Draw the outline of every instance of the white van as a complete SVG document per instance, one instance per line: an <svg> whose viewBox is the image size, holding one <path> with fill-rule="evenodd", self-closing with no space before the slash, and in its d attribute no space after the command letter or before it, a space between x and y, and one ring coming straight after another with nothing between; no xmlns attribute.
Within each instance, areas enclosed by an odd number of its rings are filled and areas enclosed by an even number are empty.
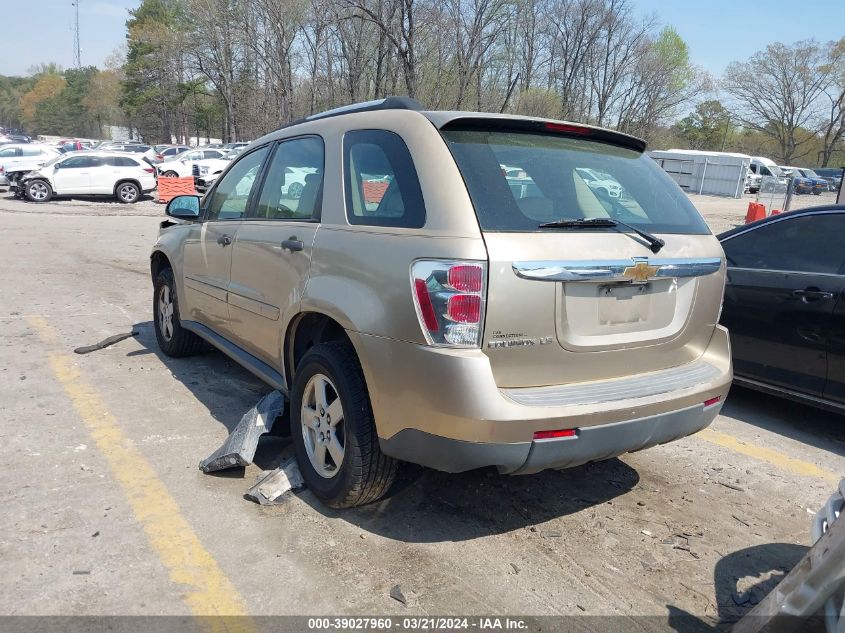
<svg viewBox="0 0 845 633"><path fill-rule="evenodd" d="M762 177L760 192L783 192L788 184L788 178L781 168L773 161L767 158L766 157L751 157L750 170L754 173Z"/></svg>

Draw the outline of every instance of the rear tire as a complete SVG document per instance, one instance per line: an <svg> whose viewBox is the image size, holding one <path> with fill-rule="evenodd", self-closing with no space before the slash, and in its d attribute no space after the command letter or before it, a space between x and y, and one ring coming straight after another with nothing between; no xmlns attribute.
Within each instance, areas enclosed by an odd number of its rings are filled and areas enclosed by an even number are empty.
<svg viewBox="0 0 845 633"><path fill-rule="evenodd" d="M52 198L53 194L52 188L48 182L41 179L37 179L26 183L24 191L24 195L28 201L38 203L47 202Z"/></svg>
<svg viewBox="0 0 845 633"><path fill-rule="evenodd" d="M174 171L170 170L167 171L161 174L161 176L169 178L174 178L179 177L178 173Z"/></svg>
<svg viewBox="0 0 845 633"><path fill-rule="evenodd" d="M172 268L166 268L160 272L156 278L154 285L153 312L156 338L159 346L163 353L171 357L182 357L194 355L202 351L204 347L203 339L191 332L181 327L176 289Z"/></svg>
<svg viewBox="0 0 845 633"><path fill-rule="evenodd" d="M115 188L115 196L119 203L129 204L137 202L141 194L140 188L135 184L131 182L121 182Z"/></svg>
<svg viewBox="0 0 845 633"><path fill-rule="evenodd" d="M290 403L291 434L298 463L306 484L323 503L334 508L348 508L377 501L387 492L396 477L398 462L381 452L366 384L359 360L348 342L333 341L316 345L305 354L296 369Z"/></svg>

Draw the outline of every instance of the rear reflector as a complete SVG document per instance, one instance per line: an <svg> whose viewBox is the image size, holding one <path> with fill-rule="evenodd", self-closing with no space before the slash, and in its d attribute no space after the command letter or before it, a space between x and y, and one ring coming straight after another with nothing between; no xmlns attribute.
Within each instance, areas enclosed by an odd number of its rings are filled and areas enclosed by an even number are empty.
<svg viewBox="0 0 845 633"><path fill-rule="evenodd" d="M566 124L561 124L549 122L545 124L546 129L553 131L586 136L591 134L592 132L591 128Z"/></svg>
<svg viewBox="0 0 845 633"><path fill-rule="evenodd" d="M414 287L417 300L420 309L420 313L425 326L429 332L437 332L439 328L438 322L431 300L425 280L416 278Z"/></svg>
<svg viewBox="0 0 845 633"><path fill-rule="evenodd" d="M721 398L721 396L716 396L716 397L706 400L703 405L706 408L716 404L720 402Z"/></svg>
<svg viewBox="0 0 845 633"><path fill-rule="evenodd" d="M538 431L533 434L533 440L562 438L571 437L576 437L577 433L576 429L564 429L562 430L558 430Z"/></svg>

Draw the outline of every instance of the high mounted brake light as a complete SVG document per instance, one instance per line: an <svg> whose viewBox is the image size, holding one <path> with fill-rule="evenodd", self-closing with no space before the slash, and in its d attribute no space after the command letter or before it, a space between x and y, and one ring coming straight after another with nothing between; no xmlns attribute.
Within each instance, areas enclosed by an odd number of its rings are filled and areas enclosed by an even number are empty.
<svg viewBox="0 0 845 633"><path fill-rule="evenodd" d="M592 129L587 127L578 126L569 124L563 124L550 122L546 122L545 127L550 131L581 135L582 136L587 136L592 134Z"/></svg>
<svg viewBox="0 0 845 633"><path fill-rule="evenodd" d="M431 260L419 260L412 265L411 276L414 303L422 330L428 344L438 346L461 347L478 347L481 343L485 300L486 263L478 262Z"/></svg>

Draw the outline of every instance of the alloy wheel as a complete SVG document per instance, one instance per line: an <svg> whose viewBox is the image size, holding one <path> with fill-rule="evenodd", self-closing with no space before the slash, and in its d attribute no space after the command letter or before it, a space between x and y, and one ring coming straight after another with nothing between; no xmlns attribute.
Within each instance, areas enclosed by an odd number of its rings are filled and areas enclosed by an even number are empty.
<svg viewBox="0 0 845 633"><path fill-rule="evenodd" d="M129 184L124 184L119 188L118 193L118 197L125 202L133 202L137 197L138 193L136 189L133 185Z"/></svg>
<svg viewBox="0 0 845 633"><path fill-rule="evenodd" d="M167 285L163 285L159 293L158 312L159 327L161 333L165 340L170 341L173 335L173 321L174 307L170 287Z"/></svg>
<svg viewBox="0 0 845 633"><path fill-rule="evenodd" d="M307 383L303 395L301 413L301 430L307 455L315 471L322 477L328 479L334 477L339 471L344 460L346 439L341 399L332 381L327 376L318 373L311 377Z"/></svg>
<svg viewBox="0 0 845 633"><path fill-rule="evenodd" d="M30 184L29 189L30 195L33 199L41 201L46 199L48 195L48 190L47 185L42 182L37 182Z"/></svg>

